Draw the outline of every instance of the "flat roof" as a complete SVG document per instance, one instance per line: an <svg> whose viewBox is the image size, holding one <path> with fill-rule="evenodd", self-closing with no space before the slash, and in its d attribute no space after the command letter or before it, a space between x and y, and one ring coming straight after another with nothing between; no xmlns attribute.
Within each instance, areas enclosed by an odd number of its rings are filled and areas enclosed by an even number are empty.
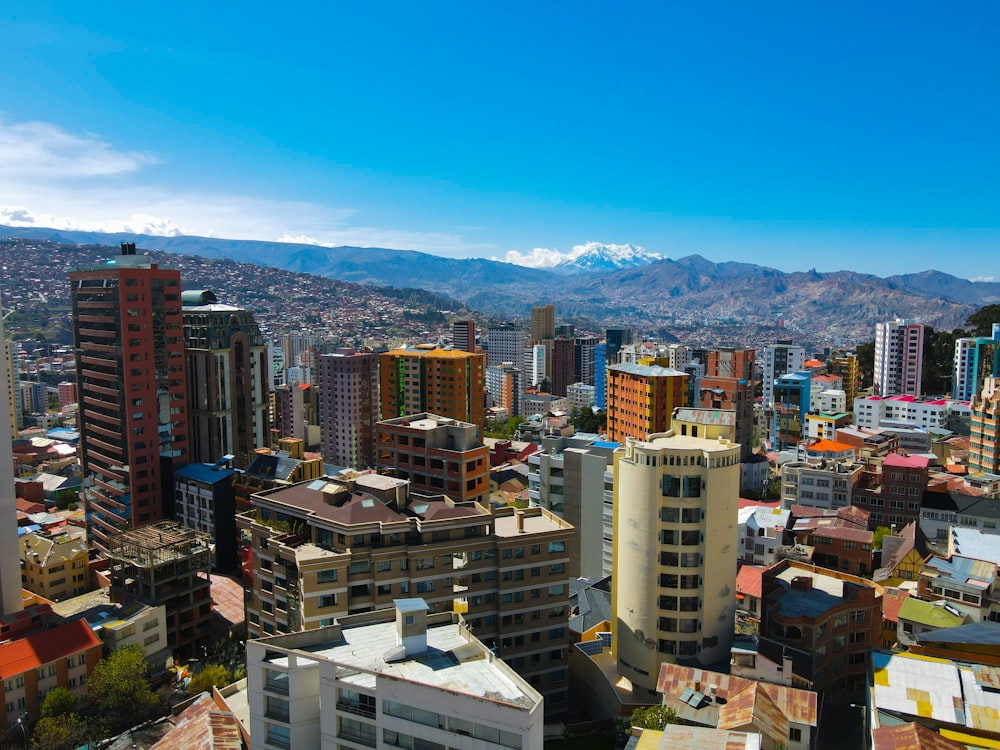
<svg viewBox="0 0 1000 750"><path fill-rule="evenodd" d="M481 643L470 636L464 626L456 622L442 624L428 623L426 651L395 661L386 661L385 655L398 648L395 618L387 621L342 627L340 639L296 650L310 653L319 658L366 671L344 679L371 690L375 686L376 672L412 682L449 690L530 710L541 702L541 696Z"/></svg>

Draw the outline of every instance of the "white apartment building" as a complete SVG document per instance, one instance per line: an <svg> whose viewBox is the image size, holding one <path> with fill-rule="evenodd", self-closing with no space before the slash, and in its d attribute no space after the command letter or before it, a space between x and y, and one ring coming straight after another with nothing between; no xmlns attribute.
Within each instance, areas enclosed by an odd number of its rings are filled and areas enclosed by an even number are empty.
<svg viewBox="0 0 1000 750"><path fill-rule="evenodd" d="M764 354L762 363L763 373L762 379L763 397L763 403L765 407L774 403L774 383L776 379L786 374L801 371L806 358L804 347L794 345L789 341L781 341L764 347Z"/></svg>
<svg viewBox="0 0 1000 750"><path fill-rule="evenodd" d="M582 383L573 383L567 387L567 398L570 408L588 409L593 407L595 402L595 386Z"/></svg>
<svg viewBox="0 0 1000 750"><path fill-rule="evenodd" d="M781 508L789 509L796 504L811 507L835 510L852 504L853 491L859 482L865 466L862 462L850 461L836 461L824 459L816 461L794 461L786 463L781 467Z"/></svg>
<svg viewBox="0 0 1000 750"><path fill-rule="evenodd" d="M525 387L535 387L545 379L547 375L546 366L546 348L544 344L536 344L525 347L523 355L523 360L524 364L523 373Z"/></svg>
<svg viewBox="0 0 1000 750"><path fill-rule="evenodd" d="M874 375L874 394L885 397L894 394L919 396L921 392L921 373L923 354L924 326L916 321L897 318L891 321L876 324Z"/></svg>
<svg viewBox="0 0 1000 750"><path fill-rule="evenodd" d="M770 566L777 562L777 553L783 542L784 531L789 525L791 514L790 510L765 506L752 505L739 509L738 519L739 557L742 561L753 564Z"/></svg>
<svg viewBox="0 0 1000 750"><path fill-rule="evenodd" d="M360 747L483 750L534 750L543 746L543 697L476 638L458 613L428 614L429 606L421 599L396 599L394 608L345 617L326 628L247 641L247 670L251 744L255 748L291 748L295 750L337 750Z"/></svg>
<svg viewBox="0 0 1000 750"><path fill-rule="evenodd" d="M884 397L874 396L855 399L854 414L855 427L873 429L878 428L883 421L903 422L925 430L933 428L945 428L953 405L957 406L959 402L955 402L945 399L922 399L906 395Z"/></svg>
<svg viewBox="0 0 1000 750"><path fill-rule="evenodd" d="M526 339L525 332L520 329L508 326L492 327L488 329L488 366L499 366L504 363L519 363L523 361Z"/></svg>
<svg viewBox="0 0 1000 750"><path fill-rule="evenodd" d="M614 537L612 647L620 673L637 687L655 692L661 663L681 661L708 664L728 657L733 640L735 612L736 560L738 552L737 518L740 475L740 445L724 439L713 440L677 435L672 432L651 434L648 441L627 440L625 449L614 456Z"/></svg>
<svg viewBox="0 0 1000 750"><path fill-rule="evenodd" d="M542 437L540 451L529 456L528 494L530 506L545 508L573 525L575 545L570 556L569 573L571 577L604 577L611 574L610 545L613 532L609 515L606 511L613 501L613 454L619 444L594 440L592 436L566 436Z"/></svg>

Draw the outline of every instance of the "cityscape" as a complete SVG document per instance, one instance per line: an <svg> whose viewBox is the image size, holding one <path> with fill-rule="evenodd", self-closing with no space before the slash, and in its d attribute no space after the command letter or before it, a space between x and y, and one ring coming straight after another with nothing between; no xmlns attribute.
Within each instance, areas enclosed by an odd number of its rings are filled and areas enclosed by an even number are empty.
<svg viewBox="0 0 1000 750"><path fill-rule="evenodd" d="M0 427L0 743L0 750L959 750L1000 747L1000 195L999 11L993 6L740 4L317 4L269 6L71 4L58 0L0 10Z"/></svg>
<svg viewBox="0 0 1000 750"><path fill-rule="evenodd" d="M6 238L3 378L12 461L4 481L3 642L5 735L13 747L117 746L176 747L202 736L237 747L715 747L868 747L938 737L963 747L1000 738L984 716L995 704L990 678L1000 637L1000 604L995 599L1000 485L997 370L1000 360L1000 305L983 306L949 337L912 318L876 323L873 340L850 349L810 348L784 338L759 346L696 346L624 325L578 329L551 303L532 306L527 317L498 320L431 292L392 290L171 253L148 254L129 241L117 248ZM108 670L140 683L139 697L114 695L106 686ZM944 367L949 393L929 393L924 382ZM235 306L211 283L252 304ZM298 295L294 323L280 315Z"/></svg>

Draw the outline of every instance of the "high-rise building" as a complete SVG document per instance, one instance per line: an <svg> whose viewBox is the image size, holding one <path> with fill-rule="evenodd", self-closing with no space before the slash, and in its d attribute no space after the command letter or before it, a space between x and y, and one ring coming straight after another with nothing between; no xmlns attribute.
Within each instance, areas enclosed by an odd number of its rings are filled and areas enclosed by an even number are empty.
<svg viewBox="0 0 1000 750"><path fill-rule="evenodd" d="M375 465L375 425L379 417L379 364L377 354L360 352L347 348L342 348L331 354L324 354L319 357L318 372L321 438L321 451L326 463L351 468L366 468Z"/></svg>
<svg viewBox="0 0 1000 750"><path fill-rule="evenodd" d="M734 631L740 458L738 445L725 441L670 434L651 435L649 441L629 440L624 450L614 456L614 532L612 646L620 674L651 693L655 692L661 662L696 662L707 666L729 656Z"/></svg>
<svg viewBox="0 0 1000 750"><path fill-rule="evenodd" d="M535 344L550 340L555 338L555 309L554 305L532 307L531 315L530 343Z"/></svg>
<svg viewBox="0 0 1000 750"><path fill-rule="evenodd" d="M196 463L214 463L228 455L233 455L235 468L245 469L254 450L269 445L268 424L268 367L266 345L252 313L237 307L219 303L215 294L207 290L193 290L182 293L185 348L187 367L190 461Z"/></svg>
<svg viewBox="0 0 1000 750"><path fill-rule="evenodd" d="M1000 375L1000 324L994 324L991 337L965 337L956 339L955 346L952 397L957 400L969 400L981 391L985 378Z"/></svg>
<svg viewBox="0 0 1000 750"><path fill-rule="evenodd" d="M809 410L811 394L811 373L807 371L784 374L778 377L774 384L774 396L770 435L773 450L783 450L797 445L806 435L806 416Z"/></svg>
<svg viewBox="0 0 1000 750"><path fill-rule="evenodd" d="M9 419L4 418L0 420L0 618L21 611L23 606L21 572L18 556L18 523L14 479L12 439L17 433L13 432ZM12 393L11 359L4 355L0 360L0 383L4 384L7 393ZM2 301L0 299L0 342L7 342L4 332Z"/></svg>
<svg viewBox="0 0 1000 750"><path fill-rule="evenodd" d="M607 380L607 367L609 363L607 359L607 343L597 345L595 349L595 360L594 405L603 410L606 404Z"/></svg>
<svg viewBox="0 0 1000 750"><path fill-rule="evenodd" d="M547 377L546 366L546 348L544 344L533 344L526 347L524 354L524 367L522 371L524 378L525 387L533 387L538 385Z"/></svg>
<svg viewBox="0 0 1000 750"><path fill-rule="evenodd" d="M623 346L632 345L634 337L634 332L631 328L619 327L606 328L605 334L606 350L606 361L609 366L619 362L618 355Z"/></svg>
<svg viewBox="0 0 1000 750"><path fill-rule="evenodd" d="M64 410L70 406L74 406L77 404L76 383L71 381L63 381L58 384L58 397L60 410Z"/></svg>
<svg viewBox="0 0 1000 750"><path fill-rule="evenodd" d="M1000 380L994 377L986 377L981 392L972 399L972 424L970 436L969 464L970 470L996 474L1000 473L1000 386Z"/></svg>
<svg viewBox="0 0 1000 750"><path fill-rule="evenodd" d="M879 396L900 395L921 396L921 374L923 354L924 326L916 321L897 318L891 321L876 324L874 363L874 393Z"/></svg>
<svg viewBox="0 0 1000 750"><path fill-rule="evenodd" d="M421 598L403 598L379 613L341 617L331 627L302 634L275 635L247 642L247 670L250 738L254 747L323 748L327 747L466 748L471 749L543 747L543 697L503 662L494 658L489 646L474 636L458 613L429 614L429 605Z"/></svg>
<svg viewBox="0 0 1000 750"><path fill-rule="evenodd" d="M486 388L493 400L494 405L503 407L511 417L522 415L522 405L525 388L522 371L510 362L505 362L500 365L486 367Z"/></svg>
<svg viewBox="0 0 1000 750"><path fill-rule="evenodd" d="M552 374L550 379L551 391L552 395L566 396L568 386L577 381L576 372L576 350L574 338L561 337L553 340Z"/></svg>
<svg viewBox="0 0 1000 750"><path fill-rule="evenodd" d="M87 481L84 486L90 543L103 555L107 554L109 540L119 532L160 520L172 514L172 469L188 462L188 416L180 274L178 270L164 269L145 255L136 255L133 243L122 243L122 255L109 262L75 270L70 275L72 317L77 372L81 458Z"/></svg>
<svg viewBox="0 0 1000 750"><path fill-rule="evenodd" d="M476 338L474 321L470 320L459 320L452 323L452 347L461 351L472 352L476 352Z"/></svg>
<svg viewBox="0 0 1000 750"><path fill-rule="evenodd" d="M841 376L843 380L843 388L846 399L846 410L853 411L854 401L857 396L859 374L857 356L851 352L835 358L831 362L830 373Z"/></svg>
<svg viewBox="0 0 1000 750"><path fill-rule="evenodd" d="M805 351L804 347L794 345L788 340L781 340L776 343L765 347L764 354L762 381L763 405L768 409L774 402L774 383L777 378L785 374L801 370L805 361Z"/></svg>
<svg viewBox="0 0 1000 750"><path fill-rule="evenodd" d="M16 364L15 352L17 348L13 341L0 336L0 357L3 361L5 375L0 385L3 389L8 420L10 427L10 434L12 439L17 437L22 424L22 415L23 409L21 401L19 373Z"/></svg>
<svg viewBox="0 0 1000 750"><path fill-rule="evenodd" d="M596 378L596 350L599 340L595 337L575 337L574 366L577 382L593 386Z"/></svg>
<svg viewBox="0 0 1000 750"><path fill-rule="evenodd" d="M311 334L289 333L281 335L281 345L284 356L285 368L300 366L311 367L313 363L312 351L320 341L319 337Z"/></svg>
<svg viewBox="0 0 1000 750"><path fill-rule="evenodd" d="M735 441L741 444L741 460L746 461L753 452L754 418L754 389L755 351L751 349L739 349L727 347L708 352L705 376L700 378L697 404L703 409L735 410Z"/></svg>
<svg viewBox="0 0 1000 750"><path fill-rule="evenodd" d="M481 430L485 428L485 355L437 348L426 344L415 347L394 350L380 354L380 388L381 414L384 419L421 413L430 413L476 424Z"/></svg>
<svg viewBox="0 0 1000 750"><path fill-rule="evenodd" d="M248 630L251 637L330 626L341 616L392 607L396 599L419 595L435 613L456 612L463 614L477 636L544 696L548 720L555 720L567 711L568 566L573 530L568 523L542 508L489 510L478 502L457 503L444 495L411 493L408 481L382 475L362 474L351 477L326 478L258 493L252 497L253 511L238 517L238 524L252 539L252 588L246 603ZM294 534L276 524L279 519L295 530Z"/></svg>
<svg viewBox="0 0 1000 750"><path fill-rule="evenodd" d="M623 443L628 437L643 440L650 434L665 432L670 429L671 416L674 408L687 404L684 397L687 375L680 371L656 365L628 364L608 366L607 413L607 432L609 440Z"/></svg>
<svg viewBox="0 0 1000 750"><path fill-rule="evenodd" d="M498 366L505 362L518 364L522 362L526 343L523 331L512 326L499 326L488 328L488 366Z"/></svg>
<svg viewBox="0 0 1000 750"><path fill-rule="evenodd" d="M480 440L477 425L431 414L418 414L381 421L376 424L378 450L377 465L379 469L391 469L396 477L410 481L411 488L418 491L445 494L456 502L477 502L487 506L489 497L489 448Z"/></svg>
<svg viewBox="0 0 1000 750"><path fill-rule="evenodd" d="M318 388L307 384L278 386L272 394L274 419L272 430L271 445L281 438L293 438L301 440L311 451L310 427L318 427L319 419L317 405Z"/></svg>

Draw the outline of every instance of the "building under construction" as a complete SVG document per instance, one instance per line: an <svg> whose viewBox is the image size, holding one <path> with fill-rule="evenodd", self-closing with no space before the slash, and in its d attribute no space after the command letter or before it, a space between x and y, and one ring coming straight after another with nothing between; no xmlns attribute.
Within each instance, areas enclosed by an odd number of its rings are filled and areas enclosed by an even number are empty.
<svg viewBox="0 0 1000 750"><path fill-rule="evenodd" d="M172 521L163 521L121 533L112 539L109 552L112 601L121 602L134 600L153 605L164 605L166 610L167 646L180 654L194 654L198 646L207 646L211 639L212 609L209 574L211 569L210 538L204 533L180 526Z"/></svg>

